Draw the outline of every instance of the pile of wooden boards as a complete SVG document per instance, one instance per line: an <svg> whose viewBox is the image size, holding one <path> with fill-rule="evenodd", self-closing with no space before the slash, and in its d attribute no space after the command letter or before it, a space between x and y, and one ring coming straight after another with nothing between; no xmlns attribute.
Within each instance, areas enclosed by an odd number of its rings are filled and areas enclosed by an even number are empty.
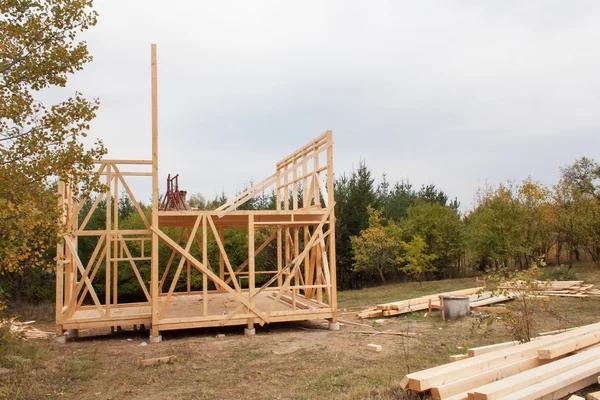
<svg viewBox="0 0 600 400"><path fill-rule="evenodd" d="M14 318L6 320L0 321L0 326L4 327L8 326L11 332L16 333L22 333L25 338L32 339L46 339L50 338L54 336L54 332L45 332L33 327L32 325L36 321L19 322Z"/></svg>
<svg viewBox="0 0 600 400"><path fill-rule="evenodd" d="M392 316L414 312L415 311L428 310L430 303L435 306L440 306L440 296L469 296L471 308L473 308L506 301L515 297L511 294L494 295L488 291L484 291L481 287L477 287L449 292L441 293L405 300L377 305L373 307L358 313L359 318L373 318L385 316Z"/></svg>
<svg viewBox="0 0 600 400"><path fill-rule="evenodd" d="M600 374L600 323L577 328L553 335L540 337L528 343L520 344L511 342L471 349L466 357L454 362L407 375L402 382L403 388L419 392L430 391L432 399L473 400L510 399L514 400L523 399L558 399L598 382Z"/></svg>
<svg viewBox="0 0 600 400"><path fill-rule="evenodd" d="M511 284L507 283L500 286L501 289L515 290L529 292L533 294L553 296L570 297L577 297L600 296L600 290L593 289L594 285L588 284L584 284L584 281L535 281L530 284L518 281Z"/></svg>

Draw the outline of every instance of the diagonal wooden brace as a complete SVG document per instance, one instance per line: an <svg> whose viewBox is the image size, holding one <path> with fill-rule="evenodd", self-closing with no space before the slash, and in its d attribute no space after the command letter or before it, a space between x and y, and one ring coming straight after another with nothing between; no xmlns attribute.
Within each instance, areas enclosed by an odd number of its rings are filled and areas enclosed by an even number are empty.
<svg viewBox="0 0 600 400"><path fill-rule="evenodd" d="M77 267L82 275L82 279L84 280L93 301L101 316L105 316L105 313L102 307L95 291L89 279L80 259L76 249L71 241L71 239L67 234L63 235L65 243L72 255Z"/></svg>
<svg viewBox="0 0 600 400"><path fill-rule="evenodd" d="M179 253L183 257L190 261L190 263L208 276L215 284L220 286L231 294L245 306L254 313L257 317L261 319L261 325L265 323L269 323L270 319L254 306L242 294L237 292L229 286L209 269L184 249L176 243L168 236L158 228L152 226L150 229L169 247Z"/></svg>
<svg viewBox="0 0 600 400"><path fill-rule="evenodd" d="M304 250L260 288L254 295L248 299L251 300L268 287L287 271L292 269L292 273L288 275L284 283L278 292L267 312L267 316L269 316L273 307L278 302L283 292L289 285L291 280L305 256L316 243L318 237L323 234L322 229L324 225L333 211L333 206L322 218L310 240L305 246ZM242 309L241 305L239 305L220 323L224 324Z"/></svg>

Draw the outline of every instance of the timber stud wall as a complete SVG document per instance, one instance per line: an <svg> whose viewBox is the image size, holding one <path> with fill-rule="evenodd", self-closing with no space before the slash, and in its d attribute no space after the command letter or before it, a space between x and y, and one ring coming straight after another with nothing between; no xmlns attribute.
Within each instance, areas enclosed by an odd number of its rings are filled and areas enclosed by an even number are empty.
<svg viewBox="0 0 600 400"><path fill-rule="evenodd" d="M158 144L156 47L152 44L152 160L102 160L97 162L96 174L106 186L106 192L97 193L90 209L83 212L85 202L94 197L89 192L78 198L73 196L75 182L60 182L58 187L64 233L57 247L56 310L56 329L59 337L68 329L152 325L151 337L159 337L160 331L200 327L243 325L250 329L257 323L319 319L337 320L335 225L333 182L333 142L331 130L326 132L277 163L274 174L213 211L158 211ZM248 246L247 260L239 265L232 265L225 247L225 232L231 229L247 230ZM152 177L152 212L149 220L136 200L127 182L128 177ZM119 269L131 269L139 285L139 294L146 301L135 303L119 302ZM119 192L131 200L144 225L144 229L121 229L118 210ZM275 189L276 195L276 210L242 211L239 207L263 192ZM78 238L84 236L97 238L90 260L83 264L78 251ZM92 215L104 198L106 205L104 230L86 229ZM257 265L257 257L266 249L275 249L274 265ZM211 259L208 250L209 238L218 247L218 259ZM169 254L165 266L159 263L159 242ZM98 297L95 288L102 288L103 298ZM149 271L140 267L142 262L150 266ZM192 286L202 289L193 291Z"/></svg>

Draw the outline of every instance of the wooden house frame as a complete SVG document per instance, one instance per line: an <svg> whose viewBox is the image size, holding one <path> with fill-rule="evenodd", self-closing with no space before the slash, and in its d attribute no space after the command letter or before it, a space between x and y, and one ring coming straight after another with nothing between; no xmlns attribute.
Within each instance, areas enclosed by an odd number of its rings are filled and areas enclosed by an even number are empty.
<svg viewBox="0 0 600 400"><path fill-rule="evenodd" d="M56 332L60 342L67 329L74 336L79 329L146 325L151 327L151 341L161 341L160 331L243 324L246 334L254 334L254 324L315 319L329 319L331 329L338 329L337 304L332 131L327 131L277 163L272 175L214 210L159 210L158 162L157 85L156 46L152 44L152 160L99 160L95 173L104 184L107 192L97 194L91 208L83 205L94 198L94 192L74 197L73 182L59 182L59 203L63 210L64 234L57 248L56 291ZM247 231L247 260L239 265L232 265L226 251L225 234L228 229L242 229ZM131 267L145 301L133 303L119 302L118 270ZM129 177L152 177L152 206L149 218L135 198L128 183ZM121 229L118 210L119 190L130 199L144 225L144 229ZM276 210L245 211L238 209L246 202L271 189L276 193ZM91 256L84 266L78 251L78 239L84 236L98 238ZM98 230L85 229L101 201L105 201L105 228ZM257 266L257 256L269 246L275 249L276 267ZM208 240L216 244L219 255L211 260L208 250ZM202 281L201 290L192 290L192 274ZM167 265L160 265L160 250L169 252ZM256 240L258 231L266 239L260 243ZM104 296L98 298L97 287L103 288ZM257 286L257 279L267 281ZM142 271L141 263L149 267Z"/></svg>

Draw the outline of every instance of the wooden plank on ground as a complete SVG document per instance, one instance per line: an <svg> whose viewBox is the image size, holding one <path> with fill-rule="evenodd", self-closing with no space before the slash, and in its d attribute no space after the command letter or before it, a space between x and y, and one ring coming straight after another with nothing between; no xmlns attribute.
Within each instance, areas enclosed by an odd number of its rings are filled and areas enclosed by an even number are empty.
<svg viewBox="0 0 600 400"><path fill-rule="evenodd" d="M360 312L357 316L364 319L365 318L374 318L383 316L383 310L371 309Z"/></svg>
<svg viewBox="0 0 600 400"><path fill-rule="evenodd" d="M172 355L172 356L148 359L142 359L141 357L136 360L135 364L138 368L155 365L163 363L168 363L170 364L177 360L176 356Z"/></svg>
<svg viewBox="0 0 600 400"><path fill-rule="evenodd" d="M553 376L560 374L577 366L591 361L600 357L600 348L586 351L552 362L546 364L495 382L479 387L473 391L473 396L475 400L493 400L498 399L511 393L538 383Z"/></svg>
<svg viewBox="0 0 600 400"><path fill-rule="evenodd" d="M409 374L409 386L412 390L423 391L455 380L459 380L471 375L500 367L506 364L518 361L522 359L537 356L537 350L543 346L555 343L578 336L584 333L600 330L600 322L582 327L578 329L552 336L547 337L531 342L481 355L477 357L472 357L452 363Z"/></svg>
<svg viewBox="0 0 600 400"><path fill-rule="evenodd" d="M595 380L600 373L600 357L590 362L578 365L564 372L539 382L500 398L503 400L527 400L536 399L553 393L570 385L581 381L592 376Z"/></svg>
<svg viewBox="0 0 600 400"><path fill-rule="evenodd" d="M515 297L512 293L507 295L501 295L495 296L485 299L474 301L473 300L470 304L472 308L475 307L486 306L486 305L499 303L511 300Z"/></svg>
<svg viewBox="0 0 600 400"><path fill-rule="evenodd" d="M382 351L382 347L381 345L373 344L367 344L367 348L371 351L376 352L380 352Z"/></svg>
<svg viewBox="0 0 600 400"><path fill-rule="evenodd" d="M505 342L489 345L472 348L468 349L467 352L469 355L469 357L473 357L489 353L495 351L516 346L522 344L518 341L508 341L510 342ZM540 337L535 337L530 340L533 341L541 339Z"/></svg>
<svg viewBox="0 0 600 400"><path fill-rule="evenodd" d="M600 391L596 392L590 393L588 393L586 397L586 400L600 400Z"/></svg>
<svg viewBox="0 0 600 400"><path fill-rule="evenodd" d="M511 313L511 310L510 310L505 307L497 307L499 306L494 307L480 306L475 306L476 310L479 311L491 313L502 314Z"/></svg>
<svg viewBox="0 0 600 400"><path fill-rule="evenodd" d="M573 338L569 340L551 345L538 349L538 357L541 359L550 360L595 344L600 342L600 331L595 332L591 332L578 337Z"/></svg>
<svg viewBox="0 0 600 400"><path fill-rule="evenodd" d="M469 295L477 293L483 290L480 287L464 289L448 292L439 293L420 297L382 304L379 304L375 307L380 310L396 310L405 308L407 306L416 305L426 303L428 303L430 299L433 300L439 300L439 295Z"/></svg>
<svg viewBox="0 0 600 400"><path fill-rule="evenodd" d="M454 380L444 384L431 388L431 394L433 399L444 399L462 392L471 390L495 381L503 380L503 378L509 377L537 367L543 363L538 357L534 355L499 367L476 374L471 374L458 380Z"/></svg>

